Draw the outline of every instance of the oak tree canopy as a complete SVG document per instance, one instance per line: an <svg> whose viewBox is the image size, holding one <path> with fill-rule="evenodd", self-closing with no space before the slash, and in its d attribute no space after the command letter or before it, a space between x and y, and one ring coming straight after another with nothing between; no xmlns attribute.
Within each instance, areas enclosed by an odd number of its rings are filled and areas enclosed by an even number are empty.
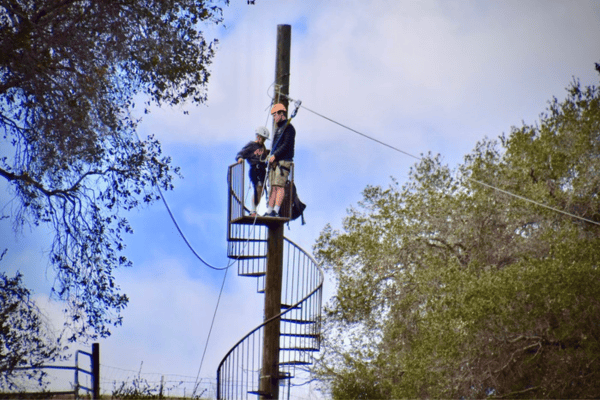
<svg viewBox="0 0 600 400"><path fill-rule="evenodd" d="M327 225L315 245L316 256L337 280L337 293L327 307L323 352L318 370L336 399L411 398L597 398L600 394L600 152L600 87L584 87L576 80L569 85L566 100L553 99L537 124L515 128L498 140L483 139L455 171L442 163L440 156L427 155L412 169L405 185L394 181L388 188L369 186L364 191L362 201L350 210L339 231ZM558 213L476 183L476 180L586 219L586 221Z"/></svg>
<svg viewBox="0 0 600 400"><path fill-rule="evenodd" d="M170 189L179 169L172 167L170 158L162 155L160 143L152 137L139 142L136 132L138 120L133 115L134 106L143 111L153 104L172 106L186 101L197 104L205 102L210 63L215 53L216 40L206 40L200 28L222 22L222 7L228 1L176 0L1 0L0 5L0 127L1 132L0 176L4 179L12 197L4 212L11 218L16 233L26 225L50 227L52 244L47 257L56 275L54 294L66 302L74 331L72 339L82 336L108 336L110 327L121 322L120 313L128 302L127 296L121 293L113 275L114 268L131 265L124 252L125 242L123 235L132 231L124 212L157 200L156 187Z"/></svg>

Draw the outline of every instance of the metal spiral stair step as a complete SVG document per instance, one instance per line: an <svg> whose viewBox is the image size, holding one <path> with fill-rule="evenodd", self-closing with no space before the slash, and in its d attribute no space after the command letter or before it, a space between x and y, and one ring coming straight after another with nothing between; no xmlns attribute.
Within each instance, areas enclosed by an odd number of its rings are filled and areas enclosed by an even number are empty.
<svg viewBox="0 0 600 400"><path fill-rule="evenodd" d="M293 337L299 338L314 339L319 339L321 335L317 334L295 333L281 333L280 336Z"/></svg>
<svg viewBox="0 0 600 400"><path fill-rule="evenodd" d="M246 238L229 238L228 241L231 242L262 242L266 243L267 241L267 239L258 239L254 238L250 239Z"/></svg>
<svg viewBox="0 0 600 400"><path fill-rule="evenodd" d="M301 319L285 318L281 318L281 319L282 322L286 322L298 324L314 324L317 322L314 320L305 320Z"/></svg>
<svg viewBox="0 0 600 400"><path fill-rule="evenodd" d="M281 304L281 309L284 310L293 309L297 310L301 309L301 306L299 305L294 306L286 304Z"/></svg>
<svg viewBox="0 0 600 400"><path fill-rule="evenodd" d="M311 347L291 347L287 348L280 348L280 351L307 351L305 352L319 351L319 348Z"/></svg>
<svg viewBox="0 0 600 400"><path fill-rule="evenodd" d="M261 277L266 275L266 273L265 272L257 271L255 272L238 272L238 276L249 277ZM264 293L264 290L263 291Z"/></svg>
<svg viewBox="0 0 600 400"><path fill-rule="evenodd" d="M248 391L248 394L258 395L259 396L270 397L271 395L271 393L270 392L262 391Z"/></svg>
<svg viewBox="0 0 600 400"><path fill-rule="evenodd" d="M227 257L234 259L244 260L257 259L266 259L267 256L265 255L230 255Z"/></svg>
<svg viewBox="0 0 600 400"><path fill-rule="evenodd" d="M289 372L283 371L279 371L280 375L278 377L279 380L283 380L292 379L296 376L293 375ZM261 396L270 397L271 393L266 391L254 390L246 392L249 394L252 394Z"/></svg>
<svg viewBox="0 0 600 400"><path fill-rule="evenodd" d="M290 361L284 361L279 363L280 367L282 365L289 365L293 366L304 365L312 365L312 363L307 361L303 361L294 360Z"/></svg>

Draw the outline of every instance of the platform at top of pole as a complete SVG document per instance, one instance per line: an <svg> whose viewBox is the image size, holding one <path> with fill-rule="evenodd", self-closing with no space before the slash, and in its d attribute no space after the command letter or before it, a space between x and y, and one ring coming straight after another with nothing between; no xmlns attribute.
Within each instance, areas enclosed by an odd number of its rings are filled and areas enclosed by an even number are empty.
<svg viewBox="0 0 600 400"><path fill-rule="evenodd" d="M257 225L266 226L275 226L284 224L288 222L291 218L281 217L273 217L244 215L244 216L231 220L232 224Z"/></svg>
<svg viewBox="0 0 600 400"><path fill-rule="evenodd" d="M285 195L279 211L280 216L276 217L257 215L251 215L251 211L245 206L246 198L245 187L246 189L245 174L245 163L236 163L229 166L228 177L229 194L228 215L228 223L231 225L258 225L270 227L276 227L284 224L290 221L290 217L292 214L292 200L294 168L294 164L290 164L290 172L287 183L285 187Z"/></svg>

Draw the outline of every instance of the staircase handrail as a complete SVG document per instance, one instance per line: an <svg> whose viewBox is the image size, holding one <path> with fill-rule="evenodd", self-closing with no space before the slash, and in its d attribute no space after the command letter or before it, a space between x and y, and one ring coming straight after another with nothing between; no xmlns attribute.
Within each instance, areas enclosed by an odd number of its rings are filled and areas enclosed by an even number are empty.
<svg viewBox="0 0 600 400"><path fill-rule="evenodd" d="M250 375L260 371L261 347L255 350L256 340L260 341L268 324L276 323L279 318L286 328L280 333L287 338L281 343L280 354L281 379L294 379L293 371L296 365L306 365L312 362L310 352L320 349L321 307L324 272L313 256L293 241L283 236L285 252L288 252L288 262L283 266L286 277L284 281L290 284L291 291L286 290L286 298L282 300L282 309L278 314L262 322L248 332L231 347L220 362L217 369L217 398L247 398L248 394L263 395L258 386L258 379ZM247 208L244 203L244 165L237 164L229 165L228 180L229 197L228 218L228 240L244 241L244 237L239 237L239 232L231 237L231 227L238 224L249 225L250 220L240 220ZM264 276L266 269L259 275L260 269L250 276ZM239 256L234 252L229 257ZM307 324L316 324L309 328Z"/></svg>
<svg viewBox="0 0 600 400"><path fill-rule="evenodd" d="M272 317L265 321L249 332L235 344L223 358L218 367L217 370L220 370L222 365L228 357L237 347L240 344L251 335L264 326L282 316L293 310L298 306L309 298L319 290L321 289L324 281L324 273L322 269L318 264L314 258L302 248L292 241L284 237L284 240L288 242L293 245L305 254L314 264L318 271L320 275L320 281L316 288L306 296L296 303L284 311L279 314Z"/></svg>

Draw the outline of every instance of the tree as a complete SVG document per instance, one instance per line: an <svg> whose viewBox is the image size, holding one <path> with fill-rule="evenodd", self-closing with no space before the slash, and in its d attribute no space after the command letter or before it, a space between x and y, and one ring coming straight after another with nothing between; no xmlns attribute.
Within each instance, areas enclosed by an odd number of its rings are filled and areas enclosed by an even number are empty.
<svg viewBox="0 0 600 400"><path fill-rule="evenodd" d="M327 308L324 352L317 370L328 383L334 398L485 398L587 398L600 396L600 251L600 89L594 86L584 87L573 81L563 102L553 99L537 125L514 128L498 142L485 138L455 171L443 165L439 156L425 156L410 172L409 181L401 187L395 180L388 188L366 187L363 201L349 211L341 231L326 226L315 245L316 256L337 278L337 293ZM492 189L488 184L582 218L568 216Z"/></svg>
<svg viewBox="0 0 600 400"><path fill-rule="evenodd" d="M197 104L205 102L209 68L217 41L207 42L198 28L199 24L219 24L222 20L221 9L212 2L197 0L97 0L25 0L9 1L1 0L0 7L0 123L4 133L0 163L0 176L6 180L14 197L11 203L14 228L17 233L26 225L48 225L53 238L48 260L57 274L54 294L67 302L74 332L72 340L80 336L108 336L110 326L120 324L120 313L129 300L119 290L113 276L114 268L132 265L124 254L125 242L122 235L132 231L122 213L157 200L157 188L170 189L179 169L171 167L170 158L162 155L160 144L152 136L143 142L137 139L136 126L138 121L132 114L135 99L145 99L145 112L150 104L175 105L188 100Z"/></svg>
<svg viewBox="0 0 600 400"><path fill-rule="evenodd" d="M40 312L33 302L29 299L30 293L22 284L22 275L18 274L13 278L8 277L5 273L0 273L0 388L13 389L18 387L18 382L20 375L35 380L42 386L45 376L42 370L38 368L42 363L53 361L60 357L60 338L54 338L51 331L45 323ZM22 367L33 367L33 369L23 370L16 370Z"/></svg>

